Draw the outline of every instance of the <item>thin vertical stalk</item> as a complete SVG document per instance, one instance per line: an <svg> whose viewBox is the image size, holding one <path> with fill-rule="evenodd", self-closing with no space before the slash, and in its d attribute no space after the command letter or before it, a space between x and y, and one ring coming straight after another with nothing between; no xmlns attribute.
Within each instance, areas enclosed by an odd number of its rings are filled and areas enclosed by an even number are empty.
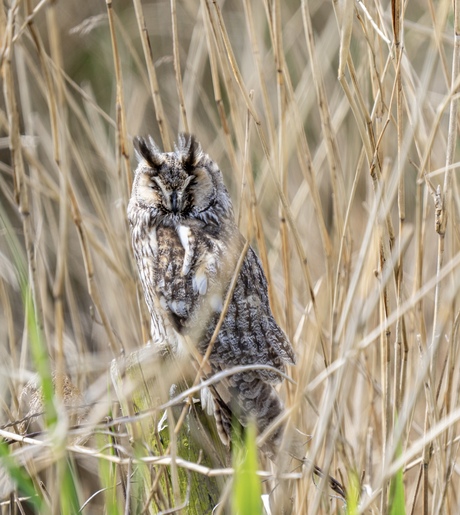
<svg viewBox="0 0 460 515"><path fill-rule="evenodd" d="M261 91L261 95L264 107L263 110L266 121L267 131L270 136L275 134L275 125L273 117L272 106L269 98L262 60L261 58L261 54L257 40L257 36L254 24L254 20L252 12L252 3L248 0L243 0L246 21L248 26L248 30L253 54L256 65Z"/></svg>
<svg viewBox="0 0 460 515"><path fill-rule="evenodd" d="M399 175L398 196L399 230L399 246L401 247L406 216L405 197L405 174L402 170L403 165L401 156L403 140L402 82L401 75L402 44L401 39L401 23L402 13L400 0L392 0L392 14L393 28L396 62L396 101L397 145L397 167ZM404 319L398 317L395 329L394 379L393 396L394 400L393 421L393 425L395 425L401 404L401 383L403 371L403 344L407 349L407 342L403 339L404 335L403 329L404 323ZM396 302L398 311L402 301L404 254L400 251L396 273Z"/></svg>
<svg viewBox="0 0 460 515"><path fill-rule="evenodd" d="M341 238L344 230L343 212L344 210L344 196L343 173L341 169L340 163L337 158L338 154L336 139L333 131L327 97L324 84L323 75L318 62L308 2L302 0L302 16L309 58L312 69L312 76L314 81L321 122L322 131L326 145L326 154L330 170L331 182L333 197L333 205L335 226L339 239Z"/></svg>
<svg viewBox="0 0 460 515"><path fill-rule="evenodd" d="M342 171L337 160L338 153L335 138L332 127L325 88L322 73L318 62L308 2L302 0L302 16L307 46L318 103L321 121L322 130L326 145L326 153L329 166L333 196L332 202L333 206L335 226L337 231L337 238L342 242L341 251L344 260L347 261L347 253L346 238L344 234L343 206L345 197ZM330 280L328 290L329 290L331 310L331 335L334 330L334 314L337 308L336 304L338 292L334 287L334 283ZM331 363L337 356L337 347L332 343L330 357ZM327 277L333 277L330 259L327 259Z"/></svg>
<svg viewBox="0 0 460 515"><path fill-rule="evenodd" d="M460 375L457 369L459 350L458 334L460 325L460 312L457 312L450 338L450 343L451 349L448 355L449 363L447 364L448 370L448 385L446 397L446 411L449 415L458 404L460 394L459 383ZM443 478L444 482L440 500L437 507L436 513L443 513L444 507L447 497L449 486L453 485L452 481L457 453L458 453L459 445L455 438L457 432L454 424L446 432L444 444L446 448L445 461L446 465Z"/></svg>
<svg viewBox="0 0 460 515"><path fill-rule="evenodd" d="M459 68L460 46L460 37L458 15L459 17L457 3L455 4L454 43L454 50L452 66L452 74L451 91L447 98L450 102L449 124L446 155L446 167L443 190L439 185L435 192L432 187L432 194L434 198L435 206L435 228L438 235L437 274L438 276L443 265L444 248L444 242L447 226L448 212L451 208L452 192L452 172L451 165L453 162L457 130L458 97L454 94L458 91L460 77L458 74ZM441 286L440 282L436 285L434 298L435 304L433 318L433 328L431 340L431 346L439 336L439 324L438 320ZM433 354L432 367L430 371L433 384L436 384L436 374L435 365L437 356ZM431 149L431 146L426 150L425 157L423 161L424 168L428 159L428 153ZM435 139L433 134L431 142Z"/></svg>
<svg viewBox="0 0 460 515"><path fill-rule="evenodd" d="M80 209L73 191L69 187L69 193L72 212L75 226L76 226L80 242L85 268L88 291L93 301L101 320L107 335L109 347L114 358L124 349L122 345L117 344L107 316L102 306L100 295L94 280L94 267L90 249L88 244L86 232L83 223Z"/></svg>
<svg viewBox="0 0 460 515"><path fill-rule="evenodd" d="M246 105L254 119L256 125L260 125L259 117L253 105L253 103L246 88L241 74L227 33L221 11L216 1L212 0L217 19L217 22L230 66L234 77L238 85ZM205 0L208 5L210 0Z"/></svg>
<svg viewBox="0 0 460 515"><path fill-rule="evenodd" d="M12 45L15 23L19 2L15 1L9 8L7 21L2 17L0 21L7 22L2 31L5 36L5 41L3 65L3 89L8 123L9 145L13 167L14 193L14 198L20 213L24 236L28 267L28 277L31 290L35 315L39 330L43 330L43 313L39 295L37 272L36 251L34 243L27 181L22 153L19 123L19 116L15 92L12 64L13 45Z"/></svg>
<svg viewBox="0 0 460 515"><path fill-rule="evenodd" d="M283 193L287 199L289 194L287 190L288 178L286 164L285 141L287 105L284 76L285 67L282 34L281 11L279 1L275 0L273 3L273 15L274 53L276 72L278 116L278 126L277 131L278 135L277 150L276 155L278 172ZM292 340L293 334L293 295L291 277L290 252L289 245L289 237L284 210L280 205L279 212L282 257L284 276L285 302L285 326L288 337Z"/></svg>
<svg viewBox="0 0 460 515"><path fill-rule="evenodd" d="M456 95L458 86L456 86L459 76L460 54L460 18L459 1L455 0L454 5L454 49L452 61L451 92L449 119L446 154L444 181L442 192L439 186L435 197L436 211L436 230L438 234L437 275L438 277L443 265L446 233L448 229L448 221L450 217L450 227L452 227L453 206L452 199L452 164L454 160L454 154L456 145L458 125L458 99ZM432 389L437 384L438 346L434 344L441 336L442 317L439 316L443 284L438 280L435 290L435 297L432 338L430 348L433 349L431 356L430 377ZM426 446L424 454L424 462L429 463L429 450ZM437 487L432 495L434 500L437 493ZM439 478L436 477L435 485L439 486ZM424 486L427 486L428 478L426 478ZM436 405L433 409L436 413Z"/></svg>
<svg viewBox="0 0 460 515"><path fill-rule="evenodd" d="M176 0L171 0L171 14L172 26L173 48L174 66L176 82L177 92L179 100L182 125L186 133L189 133L189 128L187 118L183 89L180 62L180 52L177 25L176 4Z"/></svg>
<svg viewBox="0 0 460 515"><path fill-rule="evenodd" d="M128 140L127 136L126 119L123 82L120 59L118 48L112 3L112 0L106 0L107 11L110 29L112 50L114 65L116 85L116 116L117 138L117 150L120 152L117 155L117 169L121 172L121 168L120 155L123 158L125 167L126 181L126 189L123 196L126 199L131 187L133 177L129 160ZM122 176L119 172L118 176Z"/></svg>
<svg viewBox="0 0 460 515"><path fill-rule="evenodd" d="M150 90L155 110L156 119L158 124L163 144L164 151L170 151L172 148L170 137L169 125L164 115L163 105L160 94L159 86L155 69L150 41L145 21L141 0L133 0L138 26L141 38L144 55L149 78ZM107 0L110 4L112 0Z"/></svg>
<svg viewBox="0 0 460 515"><path fill-rule="evenodd" d="M64 86L60 71L63 67L61 48L61 42L59 37L58 24L55 5L51 4L46 12L47 24L50 37L50 48L51 58L55 64L55 87L56 95L50 96L49 102L55 104L54 111L59 114L57 118L57 128L54 141L54 154L57 167L60 173L59 178L60 191L59 198L59 250L57 254L57 264L53 286L56 350L55 360L56 364L56 396L63 398L63 382L65 371L64 342L64 293L68 244L69 211L68 194L68 169L66 143L67 106L65 101Z"/></svg>
<svg viewBox="0 0 460 515"><path fill-rule="evenodd" d="M452 59L451 92L448 132L447 139L446 160L443 190L444 202L444 208L452 212L452 182L453 170L451 165L454 161L454 156L456 145L458 126L457 113L458 115L458 101L457 94L459 90L458 79L459 81L460 55L460 7L459 0L454 0L454 51ZM445 233L448 216L442 217L442 224L440 228L440 234Z"/></svg>
<svg viewBox="0 0 460 515"><path fill-rule="evenodd" d="M391 263L390 259L394 238L394 234L389 213L386 197L386 186L383 180L378 155L378 147L376 143L371 120L369 116L357 84L356 75L351 57L348 56L348 67L358 102L355 101L344 76L344 68L339 69L339 80L349 101L364 140L370 168L370 175L374 191L375 197L383 201L380 218L382 231L379 235L379 272L383 277ZM380 338L381 348L381 374L383 387L382 404L382 429L383 433L382 446L382 453L384 457L387 450L392 414L390 379L391 358L390 345L391 332L389 328L382 333ZM391 311L388 287L385 283L381 291L380 314L382 328L386 325L386 321ZM380 510L384 513L386 509L386 493L387 485L383 485Z"/></svg>
<svg viewBox="0 0 460 515"><path fill-rule="evenodd" d="M208 0L201 0L206 39L208 48L209 62L211 70L212 83L215 101L221 122L224 135L226 139L228 153L233 169L238 170L238 165L235 154L230 131L230 125L226 114L222 96L218 67L218 63L222 64L220 57L217 53L221 51L220 47L216 50L216 46L219 46L219 40L216 28L216 24L211 11Z"/></svg>

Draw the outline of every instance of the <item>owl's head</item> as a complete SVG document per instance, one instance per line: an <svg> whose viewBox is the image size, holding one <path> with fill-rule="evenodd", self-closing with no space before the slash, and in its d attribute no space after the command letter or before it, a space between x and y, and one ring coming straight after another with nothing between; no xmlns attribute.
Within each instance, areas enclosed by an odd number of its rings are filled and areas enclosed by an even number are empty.
<svg viewBox="0 0 460 515"><path fill-rule="evenodd" d="M180 134L174 152L162 153L150 136L148 140L138 136L134 142L138 161L128 213L131 223L135 222L131 219L141 210L148 216L151 224L163 223L168 224L175 224L186 218L195 218L206 223L217 223L222 216L232 216L232 205L227 191L223 183L222 175L217 165L202 150L200 145L192 135Z"/></svg>

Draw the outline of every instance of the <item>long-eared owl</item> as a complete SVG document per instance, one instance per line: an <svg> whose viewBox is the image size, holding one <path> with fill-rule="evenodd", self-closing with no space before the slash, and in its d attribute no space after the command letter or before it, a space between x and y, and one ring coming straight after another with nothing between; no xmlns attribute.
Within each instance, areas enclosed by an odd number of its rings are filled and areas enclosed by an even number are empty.
<svg viewBox="0 0 460 515"><path fill-rule="evenodd" d="M162 153L151 139L135 138L138 161L128 211L133 247L146 302L151 316L152 344L165 347L178 354L186 351L188 341L204 356L222 312L227 293L244 246L244 239L235 223L232 204L219 167L201 148L193 136L180 134L174 152ZM212 373L240 365L268 365L284 372L286 364L295 364L294 352L287 338L274 319L269 304L266 279L259 260L253 250L249 247L239 272L231 298L209 358ZM274 386L281 381L281 375L269 370L247 370L227 378L211 387L214 413L220 436L224 444L229 441L233 414L243 426L253 417L260 433L282 412L283 404ZM269 454L275 453L282 432L276 431L266 449Z"/></svg>

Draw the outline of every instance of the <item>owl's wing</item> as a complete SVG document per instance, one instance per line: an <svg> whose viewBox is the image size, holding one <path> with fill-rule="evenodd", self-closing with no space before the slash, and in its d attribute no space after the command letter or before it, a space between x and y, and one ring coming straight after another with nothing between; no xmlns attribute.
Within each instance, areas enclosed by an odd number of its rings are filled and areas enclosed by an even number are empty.
<svg viewBox="0 0 460 515"><path fill-rule="evenodd" d="M286 365L295 363L294 351L289 341L274 319L269 305L267 284L261 264L254 251L250 248L245 258L239 274L230 304L210 357L211 369L216 373L233 366L261 364L283 371ZM224 378L209 388L214 398L214 411L219 435L224 443L228 444L231 439L232 425L236 418L244 427L250 419L254 419L259 432L263 431L282 413L283 404L274 386L282 380L281 376L273 371L247 369L243 372ZM264 452L269 456L275 456L281 442L283 426L279 426L271 434L264 444ZM211 324L206 338L200 350L203 354L216 324Z"/></svg>
<svg viewBox="0 0 460 515"><path fill-rule="evenodd" d="M201 353L205 352L219 318L233 271L229 266L235 267L236 258L225 254L233 254L230 246L222 247L221 240L193 231L196 237L182 238L174 228L163 227L157 229L158 246L154 267L155 278L153 282L158 303L176 331L182 334L192 332ZM212 352L210 362L216 369L247 364L269 365L283 372L286 364L294 364L295 358L291 344L274 319L269 304L267 284L260 262L253 250L249 248L240 271L230 303ZM253 371L257 377L269 383L278 383L281 379L280 375L270 371ZM236 247L241 243L235 238L233 242Z"/></svg>
<svg viewBox="0 0 460 515"><path fill-rule="evenodd" d="M295 364L295 357L293 349L285 334L277 324L270 309L266 279L259 260L254 251L250 247L241 268L231 301L216 342L211 355L211 364L215 364L217 368L227 368L233 366L249 364L256 364L269 365L284 372L286 364ZM250 373L268 383L278 383L281 379L280 375L270 371L254 371Z"/></svg>

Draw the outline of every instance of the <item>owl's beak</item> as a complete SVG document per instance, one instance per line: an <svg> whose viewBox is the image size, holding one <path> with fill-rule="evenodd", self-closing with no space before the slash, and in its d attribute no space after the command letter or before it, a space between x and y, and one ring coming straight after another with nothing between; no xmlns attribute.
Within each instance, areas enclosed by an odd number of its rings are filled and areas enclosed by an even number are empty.
<svg viewBox="0 0 460 515"><path fill-rule="evenodd" d="M174 214L177 214L178 210L177 193L176 191L173 191L171 194L170 200L171 204L171 209Z"/></svg>

